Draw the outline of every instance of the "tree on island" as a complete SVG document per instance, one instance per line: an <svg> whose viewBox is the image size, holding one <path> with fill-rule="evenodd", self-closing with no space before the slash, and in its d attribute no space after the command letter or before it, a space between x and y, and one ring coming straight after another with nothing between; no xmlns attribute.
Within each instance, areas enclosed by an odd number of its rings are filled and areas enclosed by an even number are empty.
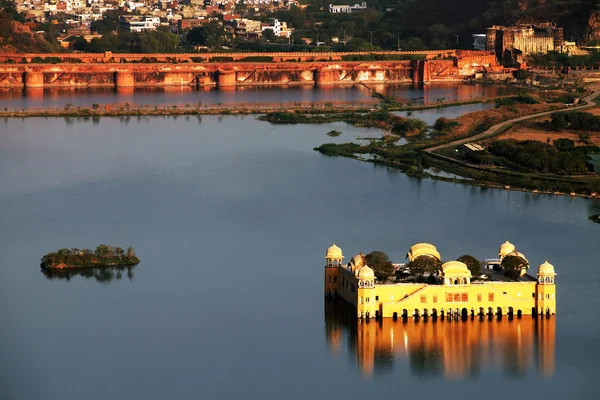
<svg viewBox="0 0 600 400"><path fill-rule="evenodd" d="M501 266L504 271L504 275L514 280L519 280L521 275L523 271L529 268L529 264L527 260L519 256L515 255L508 255L502 259Z"/></svg>
<svg viewBox="0 0 600 400"><path fill-rule="evenodd" d="M372 268L376 277L380 281L385 281L388 277L392 275L394 271L393 268L392 263L389 257L385 252L379 251L373 251L365 256L365 260L367 265Z"/></svg>
<svg viewBox="0 0 600 400"><path fill-rule="evenodd" d="M422 256L417 257L408 263L408 268L411 274L415 276L417 280L421 280L426 273L432 276L441 269L442 262L434 257L422 255Z"/></svg>
<svg viewBox="0 0 600 400"><path fill-rule="evenodd" d="M130 258L136 257L137 259L137 257L133 248L130 246L129 248L128 246L127 253L127 257Z"/></svg>
<svg viewBox="0 0 600 400"><path fill-rule="evenodd" d="M478 277L481 273L481 264L479 260L478 260L474 257L470 255L462 255L456 260L465 264L471 273L472 277L474 278Z"/></svg>
<svg viewBox="0 0 600 400"><path fill-rule="evenodd" d="M121 247L116 247L102 244L97 246L95 250L74 248L70 249L64 248L47 254L41 259L41 268L65 268L90 267L134 265L140 263L132 247L129 247L126 253Z"/></svg>

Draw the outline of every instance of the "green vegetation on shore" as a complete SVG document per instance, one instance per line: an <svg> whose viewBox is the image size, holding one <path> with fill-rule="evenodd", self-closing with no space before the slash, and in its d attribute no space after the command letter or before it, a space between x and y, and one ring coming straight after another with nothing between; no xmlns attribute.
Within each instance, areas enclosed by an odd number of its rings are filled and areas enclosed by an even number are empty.
<svg viewBox="0 0 600 400"><path fill-rule="evenodd" d="M74 248L70 249L60 249L55 252L51 252L43 256L40 265L42 269L88 268L106 267L127 266L137 265L140 261L131 246L126 251L120 247L115 247L107 245L98 245L95 250Z"/></svg>
<svg viewBox="0 0 600 400"><path fill-rule="evenodd" d="M485 112L467 114L455 120L441 118L436 121L433 132L426 137L420 136L412 137L408 144L400 145L387 141L385 135L380 139L374 139L364 143L324 144L314 149L326 155L355 158L399 169L411 176L453 181L458 180L429 174L428 170L432 167L463 177L460 181L485 186L511 187L550 193L574 193L588 195L600 192L600 176L595 173L590 157L600 152L600 148L591 145L575 146L573 141L568 139L557 139L554 144L531 141L493 140L486 151L457 153L451 148L435 152L424 152L429 148L483 132L496 123L513 118L521 113L525 115L556 107L550 103L546 104L531 96L514 96L507 101L500 103L499 108ZM564 119L569 127L582 127L582 129L596 130L596 116L576 111L553 113L553 120ZM511 126L498 131L493 135L498 135Z"/></svg>
<svg viewBox="0 0 600 400"><path fill-rule="evenodd" d="M423 121L413 118L404 118L390 113L384 108L366 112L350 111L330 113L321 111L311 112L307 112L297 111L293 112L283 111L271 112L259 117L259 120L266 121L276 124L296 124L305 123L319 124L340 121L348 123L358 127L374 127L383 129L387 131L386 142L392 142L398 140L400 136L409 135L418 135L422 134L426 131L427 126Z"/></svg>
<svg viewBox="0 0 600 400"><path fill-rule="evenodd" d="M492 160L494 164L514 171L546 173L561 175L581 175L593 172L593 167L588 161L588 155L600 153L600 146L575 146L574 140L566 139L558 139L552 144L529 140L522 141L510 140L493 140L488 147L489 154L493 156Z"/></svg>

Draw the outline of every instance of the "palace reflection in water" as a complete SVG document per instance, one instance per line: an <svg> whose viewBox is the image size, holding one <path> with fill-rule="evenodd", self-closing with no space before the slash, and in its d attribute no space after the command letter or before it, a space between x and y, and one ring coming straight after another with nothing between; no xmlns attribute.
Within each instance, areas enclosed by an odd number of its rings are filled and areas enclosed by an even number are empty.
<svg viewBox="0 0 600 400"><path fill-rule="evenodd" d="M390 373L394 364L407 362L411 371L421 377L440 375L448 379L474 379L484 372L501 371L508 377L518 379L534 372L547 379L553 376L555 364L555 317L537 319L526 316L498 321L497 317L475 317L464 320L432 319L404 319L360 320L356 318L356 311L340 300L325 300L325 317L327 344L332 353L343 352L343 344L347 345L349 353L357 363L364 376L369 376Z"/></svg>

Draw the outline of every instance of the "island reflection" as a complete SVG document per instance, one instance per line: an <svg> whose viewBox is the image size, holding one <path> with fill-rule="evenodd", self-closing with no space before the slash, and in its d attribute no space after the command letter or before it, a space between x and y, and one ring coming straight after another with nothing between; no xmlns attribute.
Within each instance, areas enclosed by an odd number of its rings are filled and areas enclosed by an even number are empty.
<svg viewBox="0 0 600 400"><path fill-rule="evenodd" d="M116 266L114 267L84 268L50 269L41 269L41 271L48 280L64 280L69 281L74 277L79 276L88 279L94 278L96 282L103 284L109 284L113 282L122 280L125 275L128 280L132 280L134 276L133 270L136 266Z"/></svg>
<svg viewBox="0 0 600 400"><path fill-rule="evenodd" d="M356 311L340 300L325 300L325 317L327 344L331 352L335 354L342 352L342 344L347 345L347 351L365 376L380 375L390 373L395 363L407 363L413 374L421 378L442 376L446 379L476 379L485 369L492 373L501 373L512 379L519 379L533 373L538 374L545 378L552 378L555 365L555 333L556 321L554 317L536 319L529 316L511 319L505 317L500 320L477 317L463 321L437 319L401 320L385 319L381 321L356 319Z"/></svg>

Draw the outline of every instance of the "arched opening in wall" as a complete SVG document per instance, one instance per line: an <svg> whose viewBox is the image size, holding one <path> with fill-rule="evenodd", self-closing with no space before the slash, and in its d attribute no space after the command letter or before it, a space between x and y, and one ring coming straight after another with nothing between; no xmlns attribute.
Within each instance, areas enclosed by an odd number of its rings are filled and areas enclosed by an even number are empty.
<svg viewBox="0 0 600 400"><path fill-rule="evenodd" d="M467 283L467 279L465 278L463 278L463 285L466 285Z"/></svg>
<svg viewBox="0 0 600 400"><path fill-rule="evenodd" d="M473 319L475 315L475 310L472 308L470 312L470 316L472 320Z"/></svg>
<svg viewBox="0 0 600 400"><path fill-rule="evenodd" d="M403 309L402 314L402 318L406 319L408 316L408 311L405 309Z"/></svg>
<svg viewBox="0 0 600 400"><path fill-rule="evenodd" d="M468 312L467 308L463 308L461 311L461 316L463 320L466 320L468 317Z"/></svg>
<svg viewBox="0 0 600 400"><path fill-rule="evenodd" d="M485 315L485 311L483 307L480 307L479 310L479 314L480 316Z"/></svg>
<svg viewBox="0 0 600 400"><path fill-rule="evenodd" d="M455 279L454 281L454 285L459 285L459 279Z"/></svg>
<svg viewBox="0 0 600 400"><path fill-rule="evenodd" d="M550 309L548 308L546 308L546 317L549 318L550 316Z"/></svg>
<svg viewBox="0 0 600 400"><path fill-rule="evenodd" d="M433 320L435 321L437 318L438 314L437 309L433 308L435 309L432 309L431 314Z"/></svg>
<svg viewBox="0 0 600 400"><path fill-rule="evenodd" d="M413 316L416 318L418 318L420 316L419 311L420 310L416 309L415 308Z"/></svg>
<svg viewBox="0 0 600 400"><path fill-rule="evenodd" d="M398 316L397 312L394 312L393 315L393 320L396 321L398 317Z"/></svg>
<svg viewBox="0 0 600 400"><path fill-rule="evenodd" d="M377 309L375 312L375 318L376 320L379 319L380 315L379 317L379 312Z"/></svg>
<svg viewBox="0 0 600 400"><path fill-rule="evenodd" d="M425 318L429 317L429 313L428 309L424 309L423 312L423 317Z"/></svg>
<svg viewBox="0 0 600 400"><path fill-rule="evenodd" d="M488 309L488 320L492 320L494 315L493 310L490 306Z"/></svg>
<svg viewBox="0 0 600 400"><path fill-rule="evenodd" d="M517 310L517 318L520 319L522 318L522 312L519 308L519 310Z"/></svg>
<svg viewBox="0 0 600 400"><path fill-rule="evenodd" d="M508 309L507 314L509 318L513 318L514 314L514 312L513 307L508 307Z"/></svg>
<svg viewBox="0 0 600 400"><path fill-rule="evenodd" d="M532 307L532 315L534 318L537 317L538 313L536 308L534 307Z"/></svg>
<svg viewBox="0 0 600 400"><path fill-rule="evenodd" d="M365 313L365 317L367 321L368 321L370 317L370 313L368 311Z"/></svg>

